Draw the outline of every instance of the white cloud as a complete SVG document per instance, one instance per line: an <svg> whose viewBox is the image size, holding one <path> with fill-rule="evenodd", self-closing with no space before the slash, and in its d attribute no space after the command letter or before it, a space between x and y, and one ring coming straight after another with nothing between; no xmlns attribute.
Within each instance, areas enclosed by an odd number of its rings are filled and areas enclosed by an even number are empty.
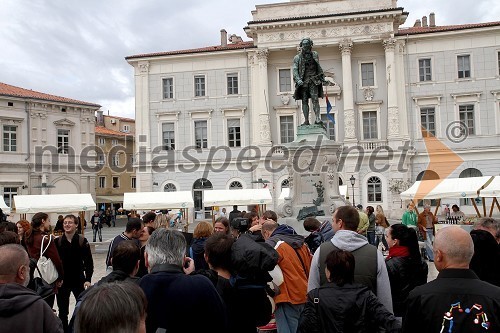
<svg viewBox="0 0 500 333"><path fill-rule="evenodd" d="M257 2L249 0L179 1L105 0L1 0L0 41L2 48L2 72L0 81L30 89L100 104L105 112L109 109L111 114L134 117L134 80L132 68L124 59L127 55L201 47L220 44L220 29L225 28L229 34L235 33L248 40L242 28L252 19L251 12L257 4L281 2L276 0ZM432 12L436 12L436 24L441 25L491 21L500 18L500 4L495 0L463 1L441 0L399 0L398 6L404 7L410 14L405 26L412 26L415 20Z"/></svg>

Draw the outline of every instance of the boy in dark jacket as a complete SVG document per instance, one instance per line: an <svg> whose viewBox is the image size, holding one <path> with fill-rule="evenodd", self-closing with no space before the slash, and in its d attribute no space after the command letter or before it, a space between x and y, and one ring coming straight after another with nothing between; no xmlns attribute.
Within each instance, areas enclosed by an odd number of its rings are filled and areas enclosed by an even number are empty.
<svg viewBox="0 0 500 333"><path fill-rule="evenodd" d="M378 325L384 327L387 332L401 332L401 324L378 300L376 296L366 287L360 284L353 284L354 277L355 259L351 252L340 250L334 250L327 256L326 263L327 270L326 274L329 282L317 289L311 290L308 294L308 300L299 320L299 332L313 333L318 332L367 332Z"/></svg>

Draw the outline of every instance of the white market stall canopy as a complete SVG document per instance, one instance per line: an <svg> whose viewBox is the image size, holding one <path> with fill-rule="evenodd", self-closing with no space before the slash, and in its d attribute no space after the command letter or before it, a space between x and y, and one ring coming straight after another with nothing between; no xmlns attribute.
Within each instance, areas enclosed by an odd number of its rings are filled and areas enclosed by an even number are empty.
<svg viewBox="0 0 500 333"><path fill-rule="evenodd" d="M10 207L8 207L5 203L3 198L0 198L0 208L4 213L5 214L9 214L10 212Z"/></svg>
<svg viewBox="0 0 500 333"><path fill-rule="evenodd" d="M480 192L480 197L487 197L491 198L492 197L496 197L500 196L500 176L495 176L493 180L483 189Z"/></svg>
<svg viewBox="0 0 500 333"><path fill-rule="evenodd" d="M144 210L155 209L184 208L194 208L194 203L191 191L177 191L175 192L138 192L124 193L123 208L129 210L136 210L140 209Z"/></svg>
<svg viewBox="0 0 500 333"><path fill-rule="evenodd" d="M269 189L266 188L262 189L249 189L227 190L206 190L203 192L204 200L204 206L221 206L244 205L272 204L272 197Z"/></svg>
<svg viewBox="0 0 500 333"><path fill-rule="evenodd" d="M485 176L483 177L457 178L452 178L433 180L416 181L409 189L400 194L401 199L405 200L412 199L416 200L450 198L477 198L480 190L487 186L494 177L490 176Z"/></svg>
<svg viewBox="0 0 500 333"><path fill-rule="evenodd" d="M42 212L49 213L60 213L86 211L93 211L96 209L96 205L91 195L92 194L54 194L52 195L18 195L14 196L14 205L16 213L21 214Z"/></svg>

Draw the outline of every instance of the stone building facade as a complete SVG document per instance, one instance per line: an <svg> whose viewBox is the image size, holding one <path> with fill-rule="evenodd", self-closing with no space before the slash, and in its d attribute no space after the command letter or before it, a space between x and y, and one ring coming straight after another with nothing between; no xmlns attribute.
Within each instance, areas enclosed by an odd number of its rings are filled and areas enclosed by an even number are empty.
<svg viewBox="0 0 500 333"><path fill-rule="evenodd" d="M135 192L136 184L135 170L133 168L135 156L134 151L135 120L127 118L104 115L102 111L98 111L96 119L95 136L95 145L99 150L97 156L96 193L96 202L99 209L106 208L117 209L123 206L123 194L127 192Z"/></svg>
<svg viewBox="0 0 500 333"><path fill-rule="evenodd" d="M81 159L86 153L85 148L94 144L95 111L99 109L100 105L48 94L0 83L0 122L2 134L2 143L0 153L0 186L5 203L10 206L12 202L12 197L18 194L65 194L88 193L95 194L95 173L84 165Z"/></svg>
<svg viewBox="0 0 500 333"><path fill-rule="evenodd" d="M137 172L139 190L185 190L202 191L204 187L217 189L259 187L263 181L269 181L275 200L287 185L288 173L284 164L287 144L295 139L297 128L303 121L300 102L293 99L292 60L297 53L300 40L308 36L312 39L326 77L332 84L324 89L332 106L330 117L326 113L326 100L321 100L321 112L330 138L342 144L338 170L341 183L348 185L351 198L357 204L380 206L398 216L404 206L398 195L426 169L429 159L420 128L423 109L428 117L433 113L424 108L434 104L437 139L445 138L444 131L453 120L464 120L469 123L469 103L474 104L473 117L475 130L461 147L444 140L444 144L463 151L466 163L452 172L460 173L462 169L483 167L482 175L498 174L494 164L481 157L497 150L498 144L498 76L498 23L436 28L434 15L431 26L403 28L408 13L393 0L348 1L294 1L257 6L245 28L246 35L254 42L244 42L233 35L229 45L223 30L220 45L206 48L129 56L127 60L135 69L137 134L136 151L143 151L144 160L142 169ZM154 159L172 135L175 141L165 152L162 163L171 169L154 169ZM230 147L231 126L235 126L231 119L239 119L240 146ZM427 69L425 59L431 59L431 79L421 83L419 76L419 63ZM461 70L466 76L467 66L466 54L473 71L470 77L458 78L457 59L461 59ZM230 93L233 80L237 80L239 89L236 94ZM217 149L210 158L210 147L229 146L229 149ZM192 165L198 166L197 171L185 172ZM490 154L487 159L498 160L498 154ZM194 146L193 151L186 155L185 147ZM355 180L354 186L348 181L352 176ZM205 92L198 96L201 85ZM228 150L232 158L225 158ZM257 147L258 155L250 146Z"/></svg>

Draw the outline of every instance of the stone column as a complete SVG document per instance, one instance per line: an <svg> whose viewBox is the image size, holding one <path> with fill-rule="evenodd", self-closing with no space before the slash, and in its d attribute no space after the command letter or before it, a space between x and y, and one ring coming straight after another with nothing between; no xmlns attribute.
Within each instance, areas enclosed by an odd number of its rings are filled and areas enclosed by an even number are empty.
<svg viewBox="0 0 500 333"><path fill-rule="evenodd" d="M136 68L135 73L136 77L135 81L136 99L136 139L135 141L138 160L142 166L136 171L137 191L152 191L152 177L150 164L151 160L151 147L149 107L149 67L150 65L148 61L139 61Z"/></svg>
<svg viewBox="0 0 500 333"><path fill-rule="evenodd" d="M343 91L344 117L344 124L345 128L344 131L345 135L344 137L344 141L355 141L356 139L355 117L354 112L354 106L352 82L352 75L351 56L353 44L350 39L343 39L339 45L340 50L342 55L342 69Z"/></svg>
<svg viewBox="0 0 500 333"><path fill-rule="evenodd" d="M407 140L409 139L408 116L408 112L406 102L406 95L404 61L405 41L401 40L398 40L397 45L397 54L396 58L397 74L397 82L396 82L398 93L398 108L400 127L399 131L402 138Z"/></svg>
<svg viewBox="0 0 500 333"><path fill-rule="evenodd" d="M396 67L395 56L395 51L396 41L394 38L390 38L382 42L385 50L386 70L386 77L388 96L387 94L388 116L388 139L398 138L400 133L399 128L398 99L397 96L397 87L396 83L397 81L395 67Z"/></svg>
<svg viewBox="0 0 500 333"><path fill-rule="evenodd" d="M259 140L260 145L266 145L271 146L271 140L270 123L268 101L269 103L269 96L268 92L269 86L268 81L267 62L269 53L269 49L260 49L256 51L257 63L257 80L258 84L257 91L253 92L256 96L256 103L255 105L258 111L259 117L258 125L259 127Z"/></svg>

